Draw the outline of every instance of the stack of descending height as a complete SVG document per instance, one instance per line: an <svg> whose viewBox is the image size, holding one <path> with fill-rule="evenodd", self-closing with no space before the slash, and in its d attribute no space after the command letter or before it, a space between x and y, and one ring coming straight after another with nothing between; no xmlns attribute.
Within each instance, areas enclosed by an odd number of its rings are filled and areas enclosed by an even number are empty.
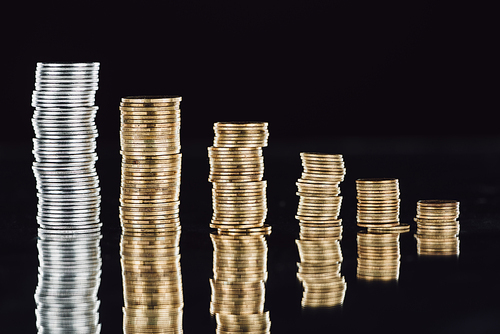
<svg viewBox="0 0 500 334"><path fill-rule="evenodd" d="M297 182L299 201L296 218L300 225L300 239L296 241L299 253L300 261L297 275L303 285L304 291L302 301L302 307L333 307L341 305L344 299L346 288L346 283L340 272L342 260L342 252L340 242L342 235L342 220L338 218L340 211L342 199L340 192L339 184L343 181L346 171L342 155L338 154L308 153L301 153L303 171L301 177Z"/></svg>
<svg viewBox="0 0 500 334"><path fill-rule="evenodd" d="M210 227L216 228L220 231L239 231L243 230L262 231L270 230L264 224L267 215L266 182L262 180L264 171L264 162L261 148L267 146L268 135L268 124L264 122L230 123L219 122L214 124L215 137L213 146L208 148L210 163L210 171L209 180L213 186L213 214Z"/></svg>
<svg viewBox="0 0 500 334"><path fill-rule="evenodd" d="M209 147L210 169L209 181L213 183L213 214L210 227L218 229L211 236L214 249L213 269L214 277L210 282L212 290L211 313L216 315L217 333L239 332L270 333L270 321L269 312L264 310L265 284L267 277L267 242L265 236L271 232L270 226L264 224L267 214L266 181L262 181L264 170L264 163L261 148L267 146L268 134L267 123L252 122L242 123L214 123L215 136L213 147Z"/></svg>
<svg viewBox="0 0 500 334"><path fill-rule="evenodd" d="M120 218L122 227L121 250L121 258L124 293L124 310L123 329L125 333L143 333L159 332L182 333L183 296L179 246L180 234L179 205L181 166L180 139L180 96L138 96L123 98L120 105L121 119L121 129L120 134L122 161L121 192L120 197Z"/></svg>
<svg viewBox="0 0 500 334"><path fill-rule="evenodd" d="M100 210L99 182L95 167L97 156L95 152L97 132L94 120L98 108L93 103L98 84L99 63L37 63L35 89L32 98L32 105L35 109L32 121L35 134L33 151L35 158L33 169L37 181L38 199L38 232L39 268L38 285L35 292L37 327L39 332L59 332L100 333L97 292L99 288L101 269L100 241L101 237L99 216Z"/></svg>
<svg viewBox="0 0 500 334"><path fill-rule="evenodd" d="M357 179L356 184L358 204L357 205L357 225L360 227L365 227L372 231L378 230L379 231L386 230L389 232L406 232L410 229L408 224L400 224L399 220L400 204L400 198L399 183L398 179L390 178L367 178L365 179Z"/></svg>
<svg viewBox="0 0 500 334"><path fill-rule="evenodd" d="M417 232L415 235L417 242L417 251L419 255L459 255L459 236L460 225L458 220L459 214L459 202L455 200L419 200L417 203L417 215L415 219L417 226Z"/></svg>
<svg viewBox="0 0 500 334"><path fill-rule="evenodd" d="M301 178L296 182L298 189L297 195L300 197L296 217L300 222L301 226L311 224L324 227L341 226L341 219L338 219L342 200L342 196L339 196L340 190L339 185L343 180L346 172L342 155L338 154L306 153L300 153L303 169Z"/></svg>

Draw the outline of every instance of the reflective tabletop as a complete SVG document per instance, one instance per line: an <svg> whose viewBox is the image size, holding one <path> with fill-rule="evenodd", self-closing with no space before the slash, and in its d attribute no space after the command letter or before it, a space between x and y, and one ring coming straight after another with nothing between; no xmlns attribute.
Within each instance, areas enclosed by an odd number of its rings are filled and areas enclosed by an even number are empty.
<svg viewBox="0 0 500 334"><path fill-rule="evenodd" d="M121 251L126 250L129 255L145 245L139 240L122 235L119 216L120 172L120 155L115 143L99 143L97 168L101 191L101 235L73 238L70 243L45 237L37 231L37 198L32 166L33 158L30 145L1 145L1 189L2 231L0 235L2 332L35 333L40 312L49 320L54 311L36 306L49 301L41 290L50 291L70 284L85 292L80 301L88 300L86 312L78 321L93 321L100 326L101 333L121 333L125 316L136 316L136 327L148 314L127 313L124 296L144 296L138 303L176 304L176 312L156 324L164 333L176 327L187 333L206 333L243 330L268 330L273 333L329 332L348 333L388 332L465 333L497 333L500 329L498 270L500 247L500 190L498 138L332 138L321 140L273 140L271 134L269 146L264 151L268 212L266 222L273 229L269 235L252 235L241 238L220 235L209 227L212 211L211 185L208 179L209 161L206 153L212 139L182 144L182 180L180 194L181 230L164 237L173 247L163 251L170 272L174 271L177 279L165 281L155 289L156 299L143 289L144 282L152 278L143 273L139 277L122 275ZM295 217L299 200L296 183L302 171L299 152L342 153L346 169L345 180L339 185L343 199L339 216L342 220L342 228L318 235L302 230ZM356 226L356 178L398 178L400 190L400 221L410 225L410 233L370 233ZM423 199L451 199L460 201L459 234L438 240L418 234L415 221L417 202ZM79 264L56 286L43 285L44 280L60 272L68 257ZM229 277L235 278L232 284L222 284ZM127 265L135 266L133 259Z"/></svg>

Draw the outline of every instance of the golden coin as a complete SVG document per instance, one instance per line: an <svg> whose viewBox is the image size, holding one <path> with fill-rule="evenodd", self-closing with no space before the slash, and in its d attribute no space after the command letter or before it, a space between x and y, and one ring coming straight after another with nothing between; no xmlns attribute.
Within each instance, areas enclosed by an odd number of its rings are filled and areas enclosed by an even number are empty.
<svg viewBox="0 0 500 334"><path fill-rule="evenodd" d="M343 156L340 154L330 154L314 152L301 152L300 155L301 158L307 160L327 160L334 161L343 160Z"/></svg>
<svg viewBox="0 0 500 334"><path fill-rule="evenodd" d="M373 227L382 227L387 228L394 227L399 225L399 221L395 221L379 222L367 221L369 222L362 222L358 221L357 224L357 226L362 227L372 228Z"/></svg>
<svg viewBox="0 0 500 334"><path fill-rule="evenodd" d="M255 122L251 121L247 122L241 121L235 121L233 122L218 122L214 123L214 130L217 131L220 129L237 129L241 128L245 129L262 128L267 128L269 123L265 122Z"/></svg>
<svg viewBox="0 0 500 334"><path fill-rule="evenodd" d="M121 102L126 103L165 103L180 102L182 99L182 97L178 95L165 95L163 96L131 96L125 97L121 99Z"/></svg>
<svg viewBox="0 0 500 334"><path fill-rule="evenodd" d="M180 114L180 105L176 105L154 106L127 106L123 105L119 107L122 115L128 115L138 113L145 113L150 114L154 113L154 114L158 113L163 114L161 113L168 114Z"/></svg>
<svg viewBox="0 0 500 334"><path fill-rule="evenodd" d="M400 225L392 227L387 228L377 227L370 227L368 228L368 232L379 233L405 233L410 231L410 226L407 224L400 224Z"/></svg>

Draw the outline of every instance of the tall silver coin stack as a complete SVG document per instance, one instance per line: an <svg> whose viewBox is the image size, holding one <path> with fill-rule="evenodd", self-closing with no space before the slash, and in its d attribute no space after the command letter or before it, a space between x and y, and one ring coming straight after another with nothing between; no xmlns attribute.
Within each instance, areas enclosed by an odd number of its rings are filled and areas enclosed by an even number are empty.
<svg viewBox="0 0 500 334"><path fill-rule="evenodd" d="M33 152L35 159L33 169L37 184L38 208L37 221L39 225L38 234L39 268L38 285L35 292L37 327L39 333L99 333L101 326L99 322L97 293L99 288L102 262L100 253L101 225L99 220L100 206L99 182L95 167L97 156L95 151L97 132L94 120L98 108L93 103L98 84L99 63L37 63L35 86L32 98L32 105L35 109L32 120L35 134Z"/></svg>

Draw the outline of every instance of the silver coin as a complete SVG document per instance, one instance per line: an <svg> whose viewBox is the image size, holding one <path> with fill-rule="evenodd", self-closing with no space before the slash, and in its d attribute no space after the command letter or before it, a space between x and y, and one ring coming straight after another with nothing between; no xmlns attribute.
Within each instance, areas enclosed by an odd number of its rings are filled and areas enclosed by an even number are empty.
<svg viewBox="0 0 500 334"><path fill-rule="evenodd" d="M95 96L96 95L96 91L76 92L58 91L46 90L34 90L31 95L34 99L35 97L48 99L53 98L87 98L91 96Z"/></svg>
<svg viewBox="0 0 500 334"><path fill-rule="evenodd" d="M34 138L33 141L34 144L50 147L55 146L75 146L88 145L92 145L96 144L96 140L92 139L77 140L69 138L58 140L48 139Z"/></svg>
<svg viewBox="0 0 500 334"><path fill-rule="evenodd" d="M97 68L101 65L100 64L99 62L37 62L36 66L37 70L39 68Z"/></svg>
<svg viewBox="0 0 500 334"><path fill-rule="evenodd" d="M95 112L100 108L97 106L93 106L89 107L63 107L49 108L39 107L35 108L34 112L43 113L69 113L84 112L88 112L92 111Z"/></svg>
<svg viewBox="0 0 500 334"><path fill-rule="evenodd" d="M46 78L51 78L55 79L59 78L70 79L70 78L81 79L90 78L95 80L99 80L99 70L72 70L68 71L46 70L36 70L35 73L35 81L42 81Z"/></svg>
<svg viewBox="0 0 500 334"><path fill-rule="evenodd" d="M84 165L76 163L62 164L47 162L39 162L35 161L33 164L32 169L37 173L83 173L81 174L88 173L92 173L96 171L95 165Z"/></svg>

